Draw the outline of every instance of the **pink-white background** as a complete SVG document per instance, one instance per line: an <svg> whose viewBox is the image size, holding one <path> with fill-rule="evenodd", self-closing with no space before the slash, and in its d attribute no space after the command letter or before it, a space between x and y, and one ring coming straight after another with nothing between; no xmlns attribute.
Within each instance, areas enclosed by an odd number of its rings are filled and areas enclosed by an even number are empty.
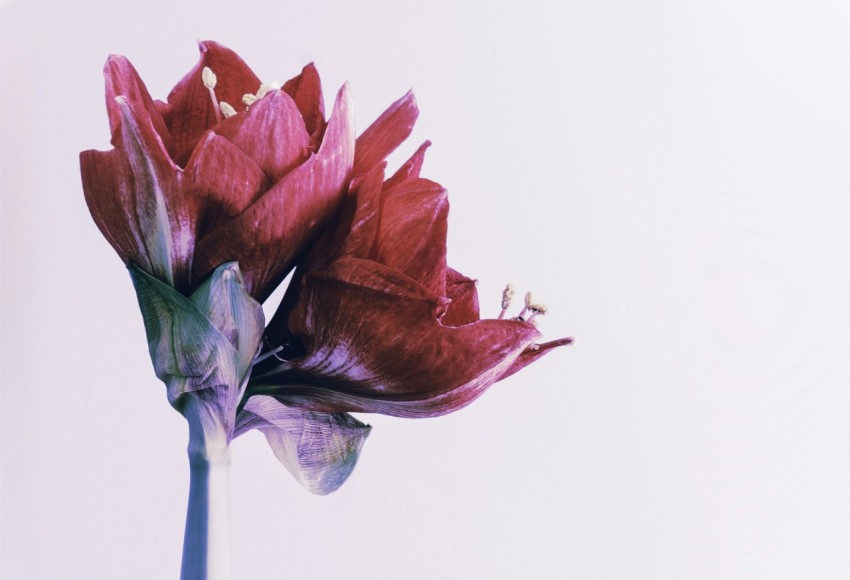
<svg viewBox="0 0 850 580"><path fill-rule="evenodd" d="M450 261L479 280L483 312L495 316L504 282L535 291L552 309L541 326L549 338L575 334L578 342L495 387L471 407L441 419L414 421L368 415L374 429L351 481L330 497L313 497L298 487L256 433L235 442L232 475L234 578L383 578L770 579L847 579L850 575L850 12L847 2L567 0L563 3L337 2L99 2L2 2L2 86L2 577L7 580L177 578L188 480L185 421L170 408L148 360L143 329L127 273L88 216L81 191L77 155L83 149L109 147L101 68L108 53L127 55L155 95L161 98L197 59L196 39L214 38L238 51L263 79L284 81L312 59L322 73L328 100L343 81L351 81L360 131L412 85L423 112L403 155L431 138L425 174L450 188Z"/></svg>

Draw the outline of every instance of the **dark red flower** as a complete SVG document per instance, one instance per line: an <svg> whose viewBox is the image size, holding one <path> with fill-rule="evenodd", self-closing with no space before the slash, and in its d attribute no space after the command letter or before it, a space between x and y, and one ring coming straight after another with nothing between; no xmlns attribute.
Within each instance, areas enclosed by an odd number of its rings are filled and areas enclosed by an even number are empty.
<svg viewBox="0 0 850 580"><path fill-rule="evenodd" d="M278 311L266 331L267 351L276 354L255 367L247 393L271 395L285 405L326 412L353 411L380 413L405 417L428 417L452 412L470 403L495 382L510 375L554 348L572 342L567 338L539 345L540 334L532 322L518 319L480 320L475 283L446 265L447 195L440 185L419 176L427 142L391 177L384 182L384 163L377 158L359 167L366 173L355 177L334 230L327 233L297 268L295 277Z"/></svg>
<svg viewBox="0 0 850 580"><path fill-rule="evenodd" d="M349 180L354 162L354 132L347 85L339 91L330 120L325 121L321 84L312 64L278 90L264 85L235 53L213 42L201 42L201 61L173 88L166 102L154 101L127 58L112 55L105 66L107 105L114 149L108 152L86 151L80 154L84 193L95 222L123 260L136 265L187 295L220 264L238 260L249 294L263 301L292 267L295 259L314 241L336 211Z"/></svg>

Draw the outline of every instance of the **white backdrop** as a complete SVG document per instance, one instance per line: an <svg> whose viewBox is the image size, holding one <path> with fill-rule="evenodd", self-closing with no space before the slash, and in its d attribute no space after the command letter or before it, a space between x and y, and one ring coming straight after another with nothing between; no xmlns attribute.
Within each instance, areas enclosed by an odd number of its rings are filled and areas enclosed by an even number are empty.
<svg viewBox="0 0 850 580"><path fill-rule="evenodd" d="M235 49L264 80L284 80L315 60L329 100L344 80L351 81L360 131L412 85L423 114L395 163L431 138L424 174L448 187L452 204L448 258L456 268L478 279L483 312L495 316L505 281L535 292L552 310L541 326L549 339L572 334L579 340L495 387L472 406L444 418L414 421L367 415L374 429L351 480L330 497L312 497L295 483L256 433L235 442L232 476L235 579L334 578L819 579L850 578L850 163L850 8L846 2L568 0L517 4L337 0L332 2L156 3L2 2L2 578L16 579L175 579L179 566L188 480L185 421L169 407L151 366L129 276L89 216L80 187L78 151L109 146L101 68L109 52L127 55L160 99L197 59L196 39L215 39Z"/></svg>

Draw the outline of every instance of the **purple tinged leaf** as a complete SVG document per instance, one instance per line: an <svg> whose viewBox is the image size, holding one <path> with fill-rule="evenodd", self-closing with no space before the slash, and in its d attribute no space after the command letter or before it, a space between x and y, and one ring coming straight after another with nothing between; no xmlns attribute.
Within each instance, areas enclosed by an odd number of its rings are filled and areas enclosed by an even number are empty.
<svg viewBox="0 0 850 580"><path fill-rule="evenodd" d="M372 427L345 413L325 413L304 411L288 407L269 396L255 395L249 399L237 418L235 437L256 428L264 434L275 455L300 484L312 493L323 495L333 492L342 485L355 467L361 448Z"/></svg>

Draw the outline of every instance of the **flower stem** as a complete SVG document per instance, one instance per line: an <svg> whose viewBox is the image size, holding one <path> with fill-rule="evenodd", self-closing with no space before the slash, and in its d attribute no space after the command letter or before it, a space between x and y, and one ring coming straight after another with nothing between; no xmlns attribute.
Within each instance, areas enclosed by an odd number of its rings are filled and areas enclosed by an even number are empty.
<svg viewBox="0 0 850 580"><path fill-rule="evenodd" d="M204 429L201 418L204 412L203 403L198 404L190 397L182 412L189 422L190 438L188 449L190 468L190 486L180 580L230 580L231 575L229 524L229 483L230 451L226 437L220 438Z"/></svg>

